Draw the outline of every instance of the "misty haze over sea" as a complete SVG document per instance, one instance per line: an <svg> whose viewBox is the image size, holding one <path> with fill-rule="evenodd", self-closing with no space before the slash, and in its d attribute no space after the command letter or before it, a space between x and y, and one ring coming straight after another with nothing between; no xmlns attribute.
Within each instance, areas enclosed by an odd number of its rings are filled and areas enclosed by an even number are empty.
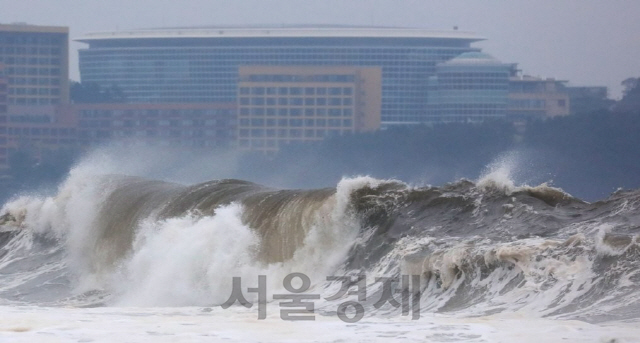
<svg viewBox="0 0 640 343"><path fill-rule="evenodd" d="M479 124L447 124L389 129L374 133L351 135L331 138L323 142L305 143L287 146L276 156L266 156L261 153L235 152L231 150L203 151L180 148L157 148L147 142L123 148L118 144L109 144L82 155L62 156L53 155L38 166L26 166L16 171L16 177L20 182L20 188L8 188L1 196L7 200L16 192L53 191L75 163L98 156L115 162L102 173L135 175L189 184L213 179L236 178L280 188L309 188L330 187L346 176L367 175L384 179L399 179L414 185L441 185L463 179L475 180L496 165L507 165L511 176L517 184L536 185L546 182L586 201L596 201L604 198L618 189L631 189L640 187L640 161L637 157L637 147L640 143L640 117L633 113L605 113L531 122L524 130L517 130L511 123L498 121Z"/></svg>

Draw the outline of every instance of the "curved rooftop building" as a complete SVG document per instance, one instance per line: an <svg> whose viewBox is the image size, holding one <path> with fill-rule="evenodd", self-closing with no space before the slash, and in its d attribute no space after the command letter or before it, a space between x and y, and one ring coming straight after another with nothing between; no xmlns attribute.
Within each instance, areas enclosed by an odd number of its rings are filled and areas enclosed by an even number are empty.
<svg viewBox="0 0 640 343"><path fill-rule="evenodd" d="M103 87L119 87L123 92L127 103L170 102L185 103L235 102L237 94L238 68L244 66L370 66L382 68L382 122L387 125L426 122L428 78L435 74L437 64L447 61L463 53L477 51L471 44L484 39L471 33L459 31L437 31L409 28L343 27L235 27L154 29L114 32L91 33L75 40L88 44L88 48L79 50L81 82L94 82Z"/></svg>
<svg viewBox="0 0 640 343"><path fill-rule="evenodd" d="M436 66L436 75L430 78L429 101L429 122L474 122L492 118L505 118L507 109L509 88L509 77L516 72L515 64L504 63L485 53L477 52L467 52Z"/></svg>

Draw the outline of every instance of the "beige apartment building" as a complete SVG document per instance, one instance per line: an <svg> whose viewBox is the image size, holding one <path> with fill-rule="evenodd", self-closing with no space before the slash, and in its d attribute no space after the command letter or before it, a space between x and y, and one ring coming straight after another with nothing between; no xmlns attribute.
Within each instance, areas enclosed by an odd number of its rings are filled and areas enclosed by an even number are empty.
<svg viewBox="0 0 640 343"><path fill-rule="evenodd" d="M509 78L509 100L507 114L507 118L514 119L522 119L533 118L544 119L559 116L570 115L570 106L569 95L565 85L566 81L561 81L551 78L539 78L526 75Z"/></svg>
<svg viewBox="0 0 640 343"><path fill-rule="evenodd" d="M333 66L239 66L239 73L237 103L238 124L237 133L239 149L259 151L267 153L277 152L282 146L296 142L321 140L326 137L350 133L374 131L380 128L381 116L381 69L376 67Z"/></svg>

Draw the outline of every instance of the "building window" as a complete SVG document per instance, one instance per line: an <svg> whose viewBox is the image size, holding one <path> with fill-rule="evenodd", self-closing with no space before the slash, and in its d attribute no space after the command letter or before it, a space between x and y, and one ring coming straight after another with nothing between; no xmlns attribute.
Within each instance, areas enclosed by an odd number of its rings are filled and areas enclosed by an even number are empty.
<svg viewBox="0 0 640 343"><path fill-rule="evenodd" d="M263 116L264 114L264 108L252 108L251 113L252 115L257 116Z"/></svg>
<svg viewBox="0 0 640 343"><path fill-rule="evenodd" d="M341 95L342 93L342 89L338 87L330 87L329 90L329 95Z"/></svg>
<svg viewBox="0 0 640 343"><path fill-rule="evenodd" d="M265 93L265 88L261 87L252 87L251 92L254 95L264 95Z"/></svg>
<svg viewBox="0 0 640 343"><path fill-rule="evenodd" d="M341 120L337 119L329 119L328 122L328 126L333 127L338 127L343 126L340 124L342 124Z"/></svg>
<svg viewBox="0 0 640 343"><path fill-rule="evenodd" d="M332 117L341 116L341 111L340 109L336 109L333 108L329 109L329 116L334 116Z"/></svg>

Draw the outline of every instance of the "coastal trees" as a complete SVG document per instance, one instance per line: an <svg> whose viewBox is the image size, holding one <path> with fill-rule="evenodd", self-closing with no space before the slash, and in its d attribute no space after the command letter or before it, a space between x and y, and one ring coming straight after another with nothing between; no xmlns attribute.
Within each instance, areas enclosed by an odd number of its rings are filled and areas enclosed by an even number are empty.
<svg viewBox="0 0 640 343"><path fill-rule="evenodd" d="M635 113L640 115L640 78L629 78L621 82L624 88L623 93L623 97L615 106L615 112L626 112Z"/></svg>

